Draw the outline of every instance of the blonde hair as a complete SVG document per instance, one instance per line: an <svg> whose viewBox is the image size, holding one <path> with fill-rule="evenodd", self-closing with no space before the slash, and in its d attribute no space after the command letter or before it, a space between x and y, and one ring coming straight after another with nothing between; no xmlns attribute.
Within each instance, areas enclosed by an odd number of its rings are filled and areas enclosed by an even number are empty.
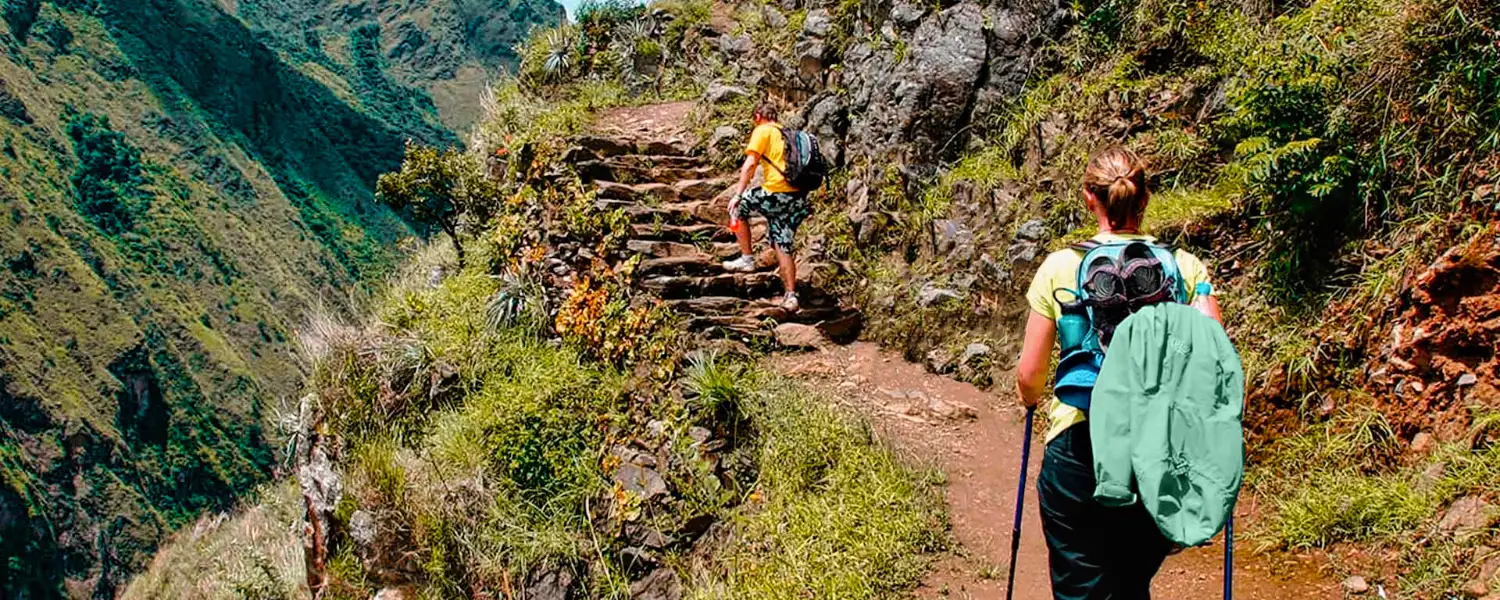
<svg viewBox="0 0 1500 600"><path fill-rule="evenodd" d="M1091 157L1084 174L1084 188L1103 206L1111 229L1120 229L1139 224L1143 217L1149 193L1146 182L1147 176L1145 164L1136 153L1122 146L1111 146L1098 151Z"/></svg>

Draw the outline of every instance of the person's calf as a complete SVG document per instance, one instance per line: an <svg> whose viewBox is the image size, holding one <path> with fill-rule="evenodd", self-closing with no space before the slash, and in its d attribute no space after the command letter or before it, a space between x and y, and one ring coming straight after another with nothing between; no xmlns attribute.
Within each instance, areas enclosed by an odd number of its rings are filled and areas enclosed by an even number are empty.
<svg viewBox="0 0 1500 600"><path fill-rule="evenodd" d="M784 294L780 303L783 309L794 311L801 307L796 292L796 269L795 258L787 251L777 246L776 251L778 262L778 270L783 284Z"/></svg>

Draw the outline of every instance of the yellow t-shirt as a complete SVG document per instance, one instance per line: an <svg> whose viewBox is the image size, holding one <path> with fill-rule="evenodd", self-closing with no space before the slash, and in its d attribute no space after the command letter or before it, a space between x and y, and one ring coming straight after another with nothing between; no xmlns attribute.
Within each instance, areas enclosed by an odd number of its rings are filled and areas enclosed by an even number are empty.
<svg viewBox="0 0 1500 600"><path fill-rule="evenodd" d="M745 151L747 155L757 155L770 164L762 167L764 178L763 188L769 192L784 193L799 191L787 182L784 173L786 167L785 156L785 146L780 125L773 123L758 125L753 131Z"/></svg>
<svg viewBox="0 0 1500 600"><path fill-rule="evenodd" d="M1077 289L1078 271L1082 264L1083 254L1075 249L1065 249L1049 255L1039 268L1026 294L1029 305L1033 311L1055 322L1061 314L1061 306L1053 295L1054 289ZM1174 254L1188 294L1188 303L1193 301L1197 284L1210 281L1206 266L1195 256L1179 248ZM1053 397L1049 411L1050 427L1045 439L1049 442L1065 430L1086 420L1086 413ZM1101 233L1092 240L1103 243L1132 240L1154 242L1155 238L1150 235ZM1063 295L1064 299L1072 300L1070 296Z"/></svg>

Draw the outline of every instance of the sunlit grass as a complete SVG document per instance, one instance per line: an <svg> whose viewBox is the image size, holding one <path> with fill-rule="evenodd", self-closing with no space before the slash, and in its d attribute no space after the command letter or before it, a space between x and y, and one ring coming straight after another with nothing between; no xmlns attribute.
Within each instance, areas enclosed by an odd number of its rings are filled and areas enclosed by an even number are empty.
<svg viewBox="0 0 1500 600"><path fill-rule="evenodd" d="M941 476L914 468L874 436L866 423L832 408L811 391L787 379L759 373L753 388L745 397L744 409L758 430L755 455L760 468L749 505L730 518L736 542L698 584L698 598L889 598L915 585L927 567L933 553L946 547L946 519L937 486Z"/></svg>

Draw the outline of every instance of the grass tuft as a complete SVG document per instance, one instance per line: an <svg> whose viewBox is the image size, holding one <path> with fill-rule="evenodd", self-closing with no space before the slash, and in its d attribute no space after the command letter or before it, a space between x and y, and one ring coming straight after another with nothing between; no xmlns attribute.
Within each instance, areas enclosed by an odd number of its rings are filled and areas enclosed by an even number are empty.
<svg viewBox="0 0 1500 600"><path fill-rule="evenodd" d="M874 438L867 424L832 408L806 388L787 379L760 374L754 391L746 397L745 409L759 432L755 453L760 472L747 507L732 518L734 542L714 570L699 583L696 598L840 598L855 599L889 597L915 585L926 570L931 554L946 547L946 523L936 474L913 470L882 442Z"/></svg>

